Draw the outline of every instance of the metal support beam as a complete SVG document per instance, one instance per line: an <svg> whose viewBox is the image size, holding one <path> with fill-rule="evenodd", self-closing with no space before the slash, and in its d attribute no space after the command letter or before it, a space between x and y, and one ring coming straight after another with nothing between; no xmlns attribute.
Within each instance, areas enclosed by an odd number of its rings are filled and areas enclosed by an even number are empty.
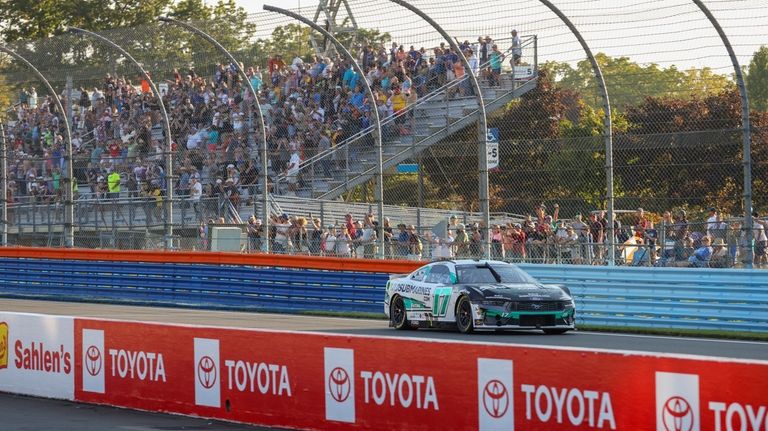
<svg viewBox="0 0 768 431"><path fill-rule="evenodd" d="M62 179L62 183L64 187L64 224L65 246L69 248L74 247L74 234L73 187L72 146L70 122L72 118L68 118L67 112L63 107L60 99L53 88L50 83L38 69L22 56L8 48L4 46L0 45L0 51L9 55L23 64L33 72L44 84L50 94L58 112L64 117L65 147L65 171ZM6 207L6 189L3 185L3 206ZM3 152L3 164L7 153ZM7 221L5 215L2 219ZM2 171L5 173L5 166Z"/></svg>
<svg viewBox="0 0 768 431"><path fill-rule="evenodd" d="M0 246L5 247L8 245L8 226L9 222L8 217L8 209L7 192L8 188L7 175L7 152L5 136L2 120L0 118Z"/></svg>
<svg viewBox="0 0 768 431"><path fill-rule="evenodd" d="M365 73L352 55L333 35L317 24L310 20L296 13L283 9L267 5L263 5L263 9L267 11L278 13L291 17L305 24L321 34L334 45L335 49L345 58L349 61L350 65L361 78L360 80L365 90L370 105L371 113L374 123L374 130L375 149L377 161L376 181L376 186L374 194L377 207L380 228L377 232L378 250L377 254L379 258L384 258L384 246L383 223L384 216L383 203L383 165L382 142L381 124L376 104L376 100L372 90L369 84L365 78Z"/></svg>
<svg viewBox="0 0 768 431"><path fill-rule="evenodd" d="M68 27L67 31L87 36L96 39L118 51L133 64L139 71L142 76L148 83L151 89L158 101L158 105L162 116L165 135L165 149L164 153L165 163L166 192L164 202L165 215L164 226L165 248L170 250L173 246L173 182L172 158L173 156L171 138L171 132L169 122L169 118L162 99L162 95L148 73L139 62L124 49L112 41L96 33L76 27Z"/></svg>
<svg viewBox="0 0 768 431"><path fill-rule="evenodd" d="M351 9L347 0L320 0L317 7L314 17L313 22L316 23L323 17L325 18L325 26L318 24L322 27L329 33L334 36L340 33L349 33L353 35L352 44L354 44L358 28L357 24ZM323 36L323 40L318 40L314 33L310 33L310 42L316 54L329 57L333 56L335 49L335 44L322 33L318 32ZM336 23L338 12L344 7L349 22L347 26L341 26ZM330 47L328 42L331 42Z"/></svg>
<svg viewBox="0 0 768 431"><path fill-rule="evenodd" d="M457 54L464 67L466 73L474 91L478 104L479 116L477 137L478 141L478 166L480 179L479 190L480 209L482 213L484 243L483 248L483 253L486 259L490 258L490 221L489 186L487 140L487 121L484 102L481 89L477 78L463 53L459 48L454 39L438 24L425 13L414 6L402 0L389 0L407 9L419 16L437 31L449 44Z"/></svg>
<svg viewBox="0 0 768 431"><path fill-rule="evenodd" d="M608 253L608 266L615 266L615 250L616 250L614 226L615 215L614 202L613 177L613 151L612 130L611 107L607 87L599 65L589 46L579 31L566 15L555 6L548 0L539 0L547 7L556 14L575 36L588 57L594 72L603 101L604 119L605 164L606 178L606 208L608 217L607 236L609 242Z"/></svg>
<svg viewBox="0 0 768 431"><path fill-rule="evenodd" d="M753 245L752 192L751 130L750 119L750 111L748 94L742 70L739 61L727 36L715 17L701 0L692 0L699 7L716 30L730 57L734 70L741 98L742 114L743 188L744 222L742 226L745 242L749 248L750 252L746 257L744 264L746 268L752 268L753 262Z"/></svg>
<svg viewBox="0 0 768 431"><path fill-rule="evenodd" d="M160 17L159 20L166 23L182 27L206 40L217 48L221 53L225 55L236 68L241 78L248 89L250 94L253 99L261 133L261 137L260 141L261 147L261 165L260 174L262 186L262 227L266 240L262 242L266 247L266 251L269 252L270 242L268 239L270 220L269 199L268 178L268 149L266 137L266 131L264 119L258 95L252 85L240 62L222 45L212 36L192 25L169 17Z"/></svg>

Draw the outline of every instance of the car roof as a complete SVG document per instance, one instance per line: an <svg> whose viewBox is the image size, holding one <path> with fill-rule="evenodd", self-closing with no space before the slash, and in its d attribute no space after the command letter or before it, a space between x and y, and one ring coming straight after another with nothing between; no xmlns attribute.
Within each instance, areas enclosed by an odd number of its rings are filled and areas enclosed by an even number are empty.
<svg viewBox="0 0 768 431"><path fill-rule="evenodd" d="M424 265L424 266L443 263L451 263L455 265L466 265L489 264L499 264L510 265L509 263L502 261L495 260L477 259L458 259L456 260L437 260Z"/></svg>

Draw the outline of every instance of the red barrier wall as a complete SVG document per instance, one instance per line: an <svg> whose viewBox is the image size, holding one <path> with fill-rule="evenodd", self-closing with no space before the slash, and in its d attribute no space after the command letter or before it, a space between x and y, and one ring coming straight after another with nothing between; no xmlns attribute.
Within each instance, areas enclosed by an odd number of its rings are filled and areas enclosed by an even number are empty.
<svg viewBox="0 0 768 431"><path fill-rule="evenodd" d="M75 399L154 411L174 412L258 424L321 430L472 430L558 430L591 429L688 431L698 430L768 430L768 362L719 360L714 358L660 356L627 352L594 352L582 350L339 335L196 327L82 319L75 319Z"/></svg>
<svg viewBox="0 0 768 431"><path fill-rule="evenodd" d="M216 252L121 250L71 249L27 247L0 247L0 257L52 259L64 259L96 261L144 262L167 263L183 263L243 265L347 271L389 273L409 273L425 263L400 260L384 260L352 259L311 256L294 256L270 254L251 254Z"/></svg>

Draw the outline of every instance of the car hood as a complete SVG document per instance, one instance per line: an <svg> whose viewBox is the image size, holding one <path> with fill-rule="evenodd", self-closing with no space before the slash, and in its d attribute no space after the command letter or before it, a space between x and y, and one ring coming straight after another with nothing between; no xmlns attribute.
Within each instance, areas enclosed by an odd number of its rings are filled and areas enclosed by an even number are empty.
<svg viewBox="0 0 768 431"><path fill-rule="evenodd" d="M533 301L542 300L565 300L571 298L563 290L555 286L549 286L537 284L474 284L465 286L469 289L473 291L484 299L494 299L527 300Z"/></svg>

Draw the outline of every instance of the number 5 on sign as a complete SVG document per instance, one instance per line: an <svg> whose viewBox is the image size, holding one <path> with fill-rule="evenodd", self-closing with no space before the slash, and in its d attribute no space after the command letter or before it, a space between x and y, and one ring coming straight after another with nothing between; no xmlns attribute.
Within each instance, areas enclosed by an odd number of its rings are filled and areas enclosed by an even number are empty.
<svg viewBox="0 0 768 431"><path fill-rule="evenodd" d="M488 131L486 140L487 156L487 170L498 168L499 164L500 157L499 150L499 132L498 128L489 128Z"/></svg>

